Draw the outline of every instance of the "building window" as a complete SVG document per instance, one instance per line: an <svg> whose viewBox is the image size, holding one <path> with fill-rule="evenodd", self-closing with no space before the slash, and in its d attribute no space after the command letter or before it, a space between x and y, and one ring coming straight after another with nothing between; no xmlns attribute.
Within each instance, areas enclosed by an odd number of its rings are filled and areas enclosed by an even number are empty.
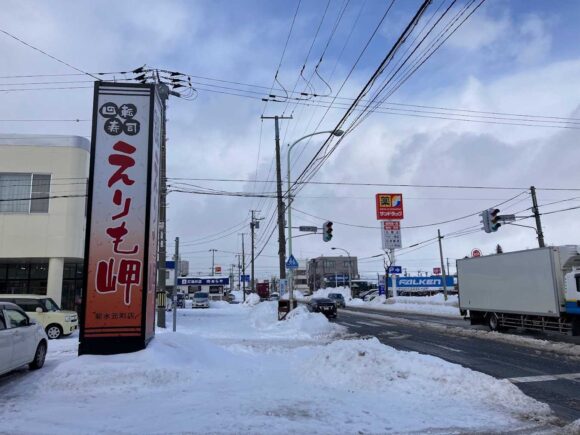
<svg viewBox="0 0 580 435"><path fill-rule="evenodd" d="M63 272L62 298L61 299L61 308L69 310L80 310L80 304L83 292L83 279L84 275L83 270L83 262L70 262L65 262Z"/></svg>
<svg viewBox="0 0 580 435"><path fill-rule="evenodd" d="M51 179L51 175L36 174L32 174L32 183L30 207L30 213L48 213L49 209L49 200Z"/></svg>
<svg viewBox="0 0 580 435"><path fill-rule="evenodd" d="M325 260L324 263L324 268L327 269L334 269L335 265L335 262L331 260Z"/></svg>
<svg viewBox="0 0 580 435"><path fill-rule="evenodd" d="M344 263L344 267L349 267L350 265L350 261L345 261Z"/></svg>
<svg viewBox="0 0 580 435"><path fill-rule="evenodd" d="M49 207L49 200L51 179L51 175L45 174L17 173L0 173L0 213L48 213Z"/></svg>
<svg viewBox="0 0 580 435"><path fill-rule="evenodd" d="M12 262L0 263L0 293L19 294L32 294L45 295L47 290L48 268L48 261L36 261L33 263L25 261L16 261Z"/></svg>

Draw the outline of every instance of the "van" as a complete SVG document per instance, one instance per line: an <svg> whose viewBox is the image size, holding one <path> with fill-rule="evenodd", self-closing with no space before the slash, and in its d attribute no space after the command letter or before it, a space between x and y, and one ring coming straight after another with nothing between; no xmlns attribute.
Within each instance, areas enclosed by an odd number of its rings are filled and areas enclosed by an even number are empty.
<svg viewBox="0 0 580 435"><path fill-rule="evenodd" d="M6 302L13 303L21 307L29 317L33 319L44 328L49 339L57 339L64 335L71 335L78 327L78 317L76 312L72 311L63 311L51 298L44 295L16 294L0 294L0 302Z"/></svg>

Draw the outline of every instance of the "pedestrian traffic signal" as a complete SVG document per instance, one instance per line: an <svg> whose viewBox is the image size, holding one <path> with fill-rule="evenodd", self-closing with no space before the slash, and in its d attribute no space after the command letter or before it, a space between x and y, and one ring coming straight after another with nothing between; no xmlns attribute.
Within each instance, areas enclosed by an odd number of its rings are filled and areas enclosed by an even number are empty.
<svg viewBox="0 0 580 435"><path fill-rule="evenodd" d="M489 209L488 212L489 212L490 222L490 228L492 232L496 232L501 226L499 212L501 211L498 209Z"/></svg>
<svg viewBox="0 0 580 435"><path fill-rule="evenodd" d="M324 243L325 242L329 242L332 238L332 234L333 228L332 229L333 224L334 223L330 221L326 221L323 225L323 229L322 234Z"/></svg>

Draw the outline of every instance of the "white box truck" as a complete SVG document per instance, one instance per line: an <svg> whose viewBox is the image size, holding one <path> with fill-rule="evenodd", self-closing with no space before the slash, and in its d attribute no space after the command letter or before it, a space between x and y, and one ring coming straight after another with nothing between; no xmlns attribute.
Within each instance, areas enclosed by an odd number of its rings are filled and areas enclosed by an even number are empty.
<svg viewBox="0 0 580 435"><path fill-rule="evenodd" d="M576 335L580 335L580 246L566 245L567 246L549 247L462 259L457 261L459 297L459 307L463 315L470 319L471 324L487 324L491 330L500 330L508 328L522 328L546 331L554 331Z"/></svg>

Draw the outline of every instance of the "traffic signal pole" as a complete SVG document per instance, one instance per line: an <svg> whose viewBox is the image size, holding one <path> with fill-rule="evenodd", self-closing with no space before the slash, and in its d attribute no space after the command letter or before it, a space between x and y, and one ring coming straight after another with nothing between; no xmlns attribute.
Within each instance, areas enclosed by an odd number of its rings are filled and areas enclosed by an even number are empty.
<svg viewBox="0 0 580 435"><path fill-rule="evenodd" d="M442 244L441 239L442 241L443 235L442 237L439 228L438 230L438 238L440 257L442 276L443 282L444 296L444 300L447 301L448 297L447 290L446 277L446 273L444 260L442 248Z"/></svg>
<svg viewBox="0 0 580 435"><path fill-rule="evenodd" d="M540 215L537 202L536 191L535 187L531 185L530 189L532 200L533 207L532 208L532 212L535 218L536 226L537 237L540 249L541 248L545 247L544 237L541 222Z"/></svg>

